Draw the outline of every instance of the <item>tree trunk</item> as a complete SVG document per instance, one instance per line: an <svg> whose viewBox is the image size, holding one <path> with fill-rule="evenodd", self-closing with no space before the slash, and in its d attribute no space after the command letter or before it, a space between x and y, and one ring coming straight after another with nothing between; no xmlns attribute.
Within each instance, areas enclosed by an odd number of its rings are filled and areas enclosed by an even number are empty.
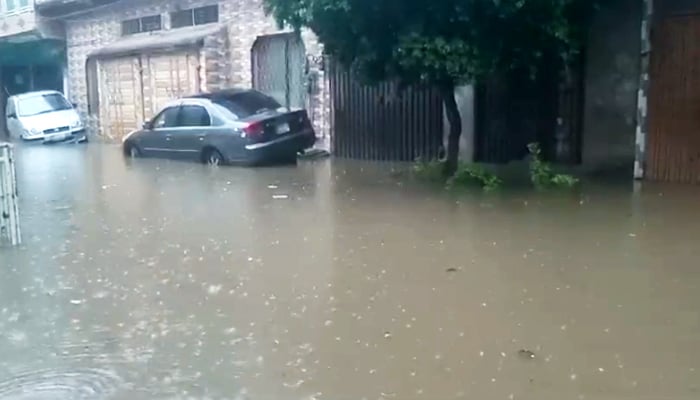
<svg viewBox="0 0 700 400"><path fill-rule="evenodd" d="M458 168L460 140L462 132L462 127L461 116L455 98L455 85L452 83L441 86L441 91L446 113L447 119L449 123L449 129L447 149L447 155L444 167L443 173L445 177L450 177L454 175Z"/></svg>

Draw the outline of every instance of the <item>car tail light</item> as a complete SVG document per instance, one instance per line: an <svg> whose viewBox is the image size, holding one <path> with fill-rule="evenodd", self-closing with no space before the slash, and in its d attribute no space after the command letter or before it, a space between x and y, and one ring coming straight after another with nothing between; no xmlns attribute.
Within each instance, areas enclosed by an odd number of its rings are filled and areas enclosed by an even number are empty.
<svg viewBox="0 0 700 400"><path fill-rule="evenodd" d="M255 122L251 123L245 127L243 129L247 137L258 137L263 135L264 131L264 126L262 122Z"/></svg>

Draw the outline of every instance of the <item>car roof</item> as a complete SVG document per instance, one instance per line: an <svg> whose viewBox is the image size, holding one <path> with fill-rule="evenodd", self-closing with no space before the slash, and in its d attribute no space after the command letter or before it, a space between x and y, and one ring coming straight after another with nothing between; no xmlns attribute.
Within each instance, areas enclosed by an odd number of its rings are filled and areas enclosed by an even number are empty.
<svg viewBox="0 0 700 400"><path fill-rule="evenodd" d="M182 99L205 99L210 100L218 98L223 98L245 93L254 92L256 91L254 89L234 88L230 88L232 89L227 89L215 91L207 93L202 93L190 96L184 97Z"/></svg>
<svg viewBox="0 0 700 400"><path fill-rule="evenodd" d="M11 96L11 98L22 99L30 98L35 97L52 94L59 94L63 96L63 94L57 91L51 90L42 90L44 91L39 91L29 92L18 94Z"/></svg>

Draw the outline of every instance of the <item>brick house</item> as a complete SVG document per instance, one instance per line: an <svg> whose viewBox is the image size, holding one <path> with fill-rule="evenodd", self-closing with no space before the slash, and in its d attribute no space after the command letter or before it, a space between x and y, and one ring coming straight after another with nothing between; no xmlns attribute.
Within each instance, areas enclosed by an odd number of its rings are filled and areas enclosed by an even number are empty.
<svg viewBox="0 0 700 400"><path fill-rule="evenodd" d="M302 32L300 36L290 31L281 31L275 21L263 12L262 0L94 0L87 8L84 1L40 0L37 4L38 13L65 21L67 76L67 93L90 123L93 132L109 141L118 141L120 137L139 126L169 100L178 96L230 87L254 87L274 97L283 105L308 108L318 135L327 143L329 122L329 104L321 60L322 49L312 32Z"/></svg>

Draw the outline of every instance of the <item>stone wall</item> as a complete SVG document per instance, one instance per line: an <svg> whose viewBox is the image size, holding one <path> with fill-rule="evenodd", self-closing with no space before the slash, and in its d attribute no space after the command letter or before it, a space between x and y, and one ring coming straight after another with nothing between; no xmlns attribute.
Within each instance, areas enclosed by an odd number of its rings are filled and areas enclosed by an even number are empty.
<svg viewBox="0 0 700 400"><path fill-rule="evenodd" d="M219 21L227 25L228 39L212 38L205 43L205 53L215 51L228 57L229 62L204 66L205 70L215 68L211 73L228 76L226 80L218 80L219 84L211 85L209 89L218 89L227 86L250 87L252 83L251 50L257 37L281 32L273 19L265 15L261 0L184 0L180 1L164 0L124 0L115 4L99 7L90 12L72 17L66 23L69 92L72 100L77 103L82 114L87 115L87 96L86 61L90 52L121 39L121 21L156 14L161 14L164 30L170 29L169 13L178 9L186 9L215 4L219 4ZM317 80L314 85L317 89L309 96L310 114L314 116L314 124L319 136L327 135L329 131L329 97L323 72L318 64L312 62L312 71ZM304 31L302 34L308 58L316 61L322 53L322 47L312 32ZM210 44L214 43L221 48L214 50Z"/></svg>

